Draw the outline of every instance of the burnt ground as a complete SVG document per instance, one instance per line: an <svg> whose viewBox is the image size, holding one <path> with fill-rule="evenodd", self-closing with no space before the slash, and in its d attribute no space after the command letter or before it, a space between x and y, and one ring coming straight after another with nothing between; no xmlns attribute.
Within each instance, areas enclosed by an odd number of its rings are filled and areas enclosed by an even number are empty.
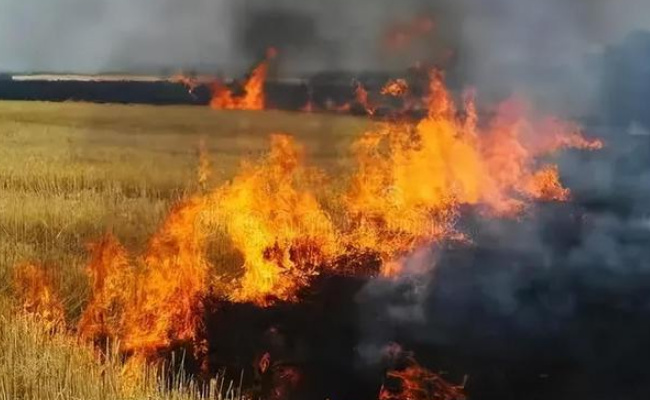
<svg viewBox="0 0 650 400"><path fill-rule="evenodd" d="M244 384L254 395L266 398L375 400L387 370L401 362L367 354L395 342L414 354L419 363L458 385L467 376L466 391L470 399L643 399L650 390L650 373L646 367L650 354L650 273L640 270L624 274L604 267L595 261L582 265L574 255L583 248L593 227L587 223L592 210L583 204L539 205L534 221L491 221L498 227L487 228L480 218L470 215L462 222L475 232L475 242L470 245L449 244L437 249L435 265L426 275L408 276L395 280L328 275L319 277L302 295L302 302L261 308L248 304L232 304L215 300L208 302L205 321L209 347L209 370L213 372L225 369L236 382L244 370ZM648 241L648 235L630 239L628 231L620 240Z"/></svg>

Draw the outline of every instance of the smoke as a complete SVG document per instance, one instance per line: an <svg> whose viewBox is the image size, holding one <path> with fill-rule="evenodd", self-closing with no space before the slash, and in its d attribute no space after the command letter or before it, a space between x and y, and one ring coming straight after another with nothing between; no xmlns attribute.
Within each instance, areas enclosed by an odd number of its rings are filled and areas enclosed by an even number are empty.
<svg viewBox="0 0 650 400"><path fill-rule="evenodd" d="M279 0L271 2L260 0L56 0L45 2L34 0L0 0L0 69L20 72L41 71L69 71L82 72L154 70L158 68L217 68L234 71L254 58L262 43L287 48L286 65L289 70L315 70L329 68L362 69L404 66L444 49L458 53L463 68L474 81L514 78L508 68L519 67L532 71L545 66L562 67L571 65L586 52L619 39L630 30L650 26L650 8L642 0L552 1L526 0L442 0L434 2L423 0L354 0ZM435 34L414 54L388 57L382 52L381 37L392 24L419 16L432 15L436 22Z"/></svg>
<svg viewBox="0 0 650 400"><path fill-rule="evenodd" d="M161 68L199 65L203 63L212 63L233 57L230 6L220 0L193 0L189 1L167 0L57 0L44 2L37 0L0 0L0 69L15 72L31 72L35 71L92 73L112 71L139 72L156 72Z"/></svg>
<svg viewBox="0 0 650 400"><path fill-rule="evenodd" d="M592 1L566 0L354 0L139 0L53 0L46 2L35 0L0 0L0 72L73 72L84 73L125 72L153 74L172 73L179 70L240 76L263 55L266 47L275 46L281 51L274 72L282 76L304 75L326 70L373 71L382 70L402 71L417 62L426 61L438 64L447 70L449 80L456 89L469 86L478 89L479 101L490 104L514 93L525 96L547 112L579 117L601 113L604 82L613 80L612 71L603 79L602 58L608 44L618 43L635 29L650 29L650 7L642 0L598 0ZM430 17L434 23L432 31L419 35L398 51L387 49L386 35L419 17Z"/></svg>
<svg viewBox="0 0 650 400"><path fill-rule="evenodd" d="M646 129L629 120L617 126L584 126L587 131L604 139L607 148L593 153L569 152L558 158L564 183L572 189L573 201L561 204L537 204L519 220L490 219L467 212L460 222L461 228L471 236L472 243L468 245L449 244L432 246L432 259L410 258L410 271L428 271L423 275L409 271L397 281L379 279L366 285L358 296L362 340L357 352L361 365L373 365L381 360L381 348L397 341L435 368L452 371L452 376L470 375L468 390L472 398L592 398L634 399L650 390L645 364L650 346L650 188L650 139Z"/></svg>
<svg viewBox="0 0 650 400"><path fill-rule="evenodd" d="M492 100L521 92L547 111L580 118L587 133L605 140L606 149L593 153L569 152L558 159L564 183L572 190L573 200L566 204L538 204L519 221L493 220L466 214L460 224L474 242L470 246L437 245L432 259L418 260L425 275L407 273L396 281L374 280L358 294L361 340L356 354L361 365L376 365L383 359L382 349L395 341L412 350L433 368L450 371L452 379L468 374L470 398L636 398L650 390L644 367L650 345L650 303L647 299L650 274L650 144L647 113L639 109L650 91L647 85L650 35L630 32L648 27L650 7L640 2L613 2L519 1L499 0L476 2L468 0L451 5L462 26L454 40L459 53L456 66L465 83L478 87L479 95Z"/></svg>

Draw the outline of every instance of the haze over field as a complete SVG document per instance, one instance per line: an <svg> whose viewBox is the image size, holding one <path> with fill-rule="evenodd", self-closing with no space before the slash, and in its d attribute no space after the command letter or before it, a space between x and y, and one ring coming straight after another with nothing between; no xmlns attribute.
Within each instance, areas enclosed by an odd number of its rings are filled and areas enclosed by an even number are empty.
<svg viewBox="0 0 650 400"><path fill-rule="evenodd" d="M54 0L45 2L37 0L0 0L0 70L20 72L59 71L86 73L160 68L195 67L210 65L237 71L249 63L254 55L247 37L256 32L275 31L275 45L293 48L286 63L289 69L358 68L376 67L379 61L378 38L389 22L428 12L436 18L435 47L443 43L473 64L473 59L481 59L479 69L485 70L504 63L558 65L569 64L586 51L597 49L604 43L616 41L633 29L650 27L650 6L643 0L552 1L514 0L442 0L434 2L421 0L390 1L386 0L287 0L268 2L257 0L240 1L228 0ZM279 18L288 23L275 24ZM268 34L257 38L264 41Z"/></svg>

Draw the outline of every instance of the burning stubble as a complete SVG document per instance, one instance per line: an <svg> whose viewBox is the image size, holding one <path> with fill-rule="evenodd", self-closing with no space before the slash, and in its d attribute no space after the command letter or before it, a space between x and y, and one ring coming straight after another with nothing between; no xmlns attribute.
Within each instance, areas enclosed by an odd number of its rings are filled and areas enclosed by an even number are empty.
<svg viewBox="0 0 650 400"><path fill-rule="evenodd" d="M238 175L226 184L185 199L172 209L141 255L132 255L110 234L92 246L88 272L92 294L77 326L69 331L97 344L109 340L119 342L119 350L130 358L130 365L162 361L167 350L181 346L188 348L198 364L209 372L210 337L206 333L204 317L213 302L253 305L260 310L301 302L320 276L351 276L399 281L414 272L410 255L423 247L448 242L467 243L471 238L457 225L463 207L477 207L486 218L498 217L517 218L535 201L566 201L571 193L560 183L558 166L543 161L547 155L566 148L597 150L603 143L585 138L576 125L554 119L539 119L521 102L514 99L499 106L496 115L484 122L479 121L471 94L459 106L445 86L443 73L431 71L428 95L424 100L428 111L420 121L394 120L381 123L358 139L352 149L357 164L349 176L349 186L337 195L335 204L324 205L318 193L338 191L335 187L318 189L324 174L307 166L302 148L287 134L272 135L270 151L258 161L244 161ZM26 313L41 315L47 324L61 323L59 302L37 267L29 265L19 281ZM410 398L408 393L426 389L456 399L457 390L433 374L413 363L389 376L402 381L402 394L382 389L380 398ZM223 266L211 264L209 238L217 232L242 258L236 274L225 274Z"/></svg>

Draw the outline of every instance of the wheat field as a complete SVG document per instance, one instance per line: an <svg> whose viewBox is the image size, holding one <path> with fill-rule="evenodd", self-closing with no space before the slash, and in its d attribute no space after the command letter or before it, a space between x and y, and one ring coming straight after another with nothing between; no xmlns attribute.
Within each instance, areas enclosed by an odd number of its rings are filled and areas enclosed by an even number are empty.
<svg viewBox="0 0 650 400"><path fill-rule="evenodd" d="M204 394L183 376L174 377L174 390L162 389L154 377L129 388L121 374L123 365L117 358L98 362L91 349L73 342L66 335L41 332L33 323L16 315L11 295L11 271L19 263L38 262L50 273L63 299L68 320L77 319L88 295L87 278L83 270L87 259L87 244L107 232L115 234L128 249L140 250L172 205L184 197L203 189L197 177L200 142L209 160L211 173L206 185L215 186L233 176L243 158L254 158L267 149L269 133L290 133L304 146L310 163L336 175L336 171L348 163L348 149L353 140L367 128L368 121L352 117L270 111L264 112L217 112L206 108L181 106L107 105L71 103L0 102L0 314L0 399L172 399L197 398ZM235 396L234 392L212 387L221 396Z"/></svg>

